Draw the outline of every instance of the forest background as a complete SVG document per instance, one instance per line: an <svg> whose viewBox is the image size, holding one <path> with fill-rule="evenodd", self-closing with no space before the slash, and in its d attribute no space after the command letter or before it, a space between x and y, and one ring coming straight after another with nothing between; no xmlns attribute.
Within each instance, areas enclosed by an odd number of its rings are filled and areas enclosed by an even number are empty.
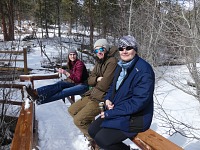
<svg viewBox="0 0 200 150"><path fill-rule="evenodd" d="M177 76L176 72L167 77L166 81L177 88L194 97L200 103L200 74L199 70L200 38L200 0L187 0L183 1L173 0L90 0L7 0L1 0L0 5L1 25L0 32L3 36L0 42L11 41L12 45L6 49L14 49L18 50L21 41L36 39L43 54L45 46L40 39L46 39L51 38L49 34L53 34L62 49L63 43L72 44L78 44L80 51L87 49L86 53L92 56L93 43L96 39L103 38L109 39L109 42L115 45L119 37L129 34L135 36L139 45L139 55L150 63L156 69L157 66L166 66L166 68L172 65L185 65L190 74L190 78L184 78L184 76ZM160 109L166 114L160 118L166 123L161 125L169 127L169 135L178 132L185 137L199 139L200 135L195 133L200 129L185 122L180 121L166 113L162 106ZM2 116L1 119L1 135L5 135L5 128L2 127L4 121ZM161 71L158 78L165 78L163 75L167 69ZM72 36L74 43L64 40ZM37 33L42 33L40 38ZM4 115L4 111L2 111L1 116ZM28 20L27 24L22 23ZM25 39L22 35L27 35ZM5 140L0 140L1 144ZM179 132L183 130L188 132Z"/></svg>

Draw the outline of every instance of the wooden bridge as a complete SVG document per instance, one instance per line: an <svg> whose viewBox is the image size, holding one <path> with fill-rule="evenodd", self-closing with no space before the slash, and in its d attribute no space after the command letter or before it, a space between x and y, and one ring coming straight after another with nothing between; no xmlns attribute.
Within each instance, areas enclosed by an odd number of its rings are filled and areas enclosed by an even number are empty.
<svg viewBox="0 0 200 150"><path fill-rule="evenodd" d="M20 113L17 124L15 130L14 138L13 138L11 146L11 150L31 150L37 146L38 137L37 130L37 123L35 120L35 107L33 102L31 102L29 108L27 109L24 108L25 103L22 103L22 105ZM132 141L137 145L139 149L144 150L183 150L182 148L170 141L154 131L150 129L146 131L138 134ZM54 74L52 75L42 75L38 76L34 75L21 75L20 78L21 81L25 81L27 80L31 82L34 88L34 81L37 80L51 79L55 78L59 78L59 74ZM71 97L73 98L67 98L69 99L71 103L74 103L74 96ZM23 89L23 86L19 85L15 85L15 87Z"/></svg>

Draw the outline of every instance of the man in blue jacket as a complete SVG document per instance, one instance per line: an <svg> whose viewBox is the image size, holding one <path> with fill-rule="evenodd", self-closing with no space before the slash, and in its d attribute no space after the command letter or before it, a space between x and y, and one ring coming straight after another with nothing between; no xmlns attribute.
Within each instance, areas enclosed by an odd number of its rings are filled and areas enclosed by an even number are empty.
<svg viewBox="0 0 200 150"><path fill-rule="evenodd" d="M152 121L153 113L153 95L155 83L155 77L154 72L151 65L137 55L138 46L134 37L132 36L125 36L119 39L119 52L121 60L118 63L115 73L114 79L111 85L105 98L105 111L101 112L100 117L95 120L90 126L88 131L90 136L92 137L98 146L104 149L109 150L129 150L129 146L125 145L122 141L128 138L132 139L137 133L142 132L146 130L150 127Z"/></svg>

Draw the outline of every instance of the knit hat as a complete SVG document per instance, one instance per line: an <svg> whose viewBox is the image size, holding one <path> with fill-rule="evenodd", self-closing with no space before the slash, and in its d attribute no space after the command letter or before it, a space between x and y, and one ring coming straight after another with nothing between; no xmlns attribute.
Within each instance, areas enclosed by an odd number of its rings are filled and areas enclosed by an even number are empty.
<svg viewBox="0 0 200 150"><path fill-rule="evenodd" d="M120 38L118 46L121 47L133 46L133 49L137 52L138 49L136 40L133 36L127 35L129 36L124 36L121 38Z"/></svg>
<svg viewBox="0 0 200 150"><path fill-rule="evenodd" d="M68 51L68 55L71 53L76 53L77 56L77 52L74 48L70 48Z"/></svg>
<svg viewBox="0 0 200 150"><path fill-rule="evenodd" d="M98 40L94 43L94 48L95 48L99 46L100 47L104 47L108 52L110 47L107 40L105 39L100 39Z"/></svg>

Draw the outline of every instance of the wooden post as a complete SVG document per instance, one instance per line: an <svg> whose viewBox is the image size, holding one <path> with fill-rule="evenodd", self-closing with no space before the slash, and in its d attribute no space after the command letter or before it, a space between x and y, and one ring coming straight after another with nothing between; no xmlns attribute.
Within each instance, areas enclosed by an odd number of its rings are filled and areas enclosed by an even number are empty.
<svg viewBox="0 0 200 150"><path fill-rule="evenodd" d="M28 72L27 59L27 49L25 48L23 48L24 62L24 72L27 76Z"/></svg>

